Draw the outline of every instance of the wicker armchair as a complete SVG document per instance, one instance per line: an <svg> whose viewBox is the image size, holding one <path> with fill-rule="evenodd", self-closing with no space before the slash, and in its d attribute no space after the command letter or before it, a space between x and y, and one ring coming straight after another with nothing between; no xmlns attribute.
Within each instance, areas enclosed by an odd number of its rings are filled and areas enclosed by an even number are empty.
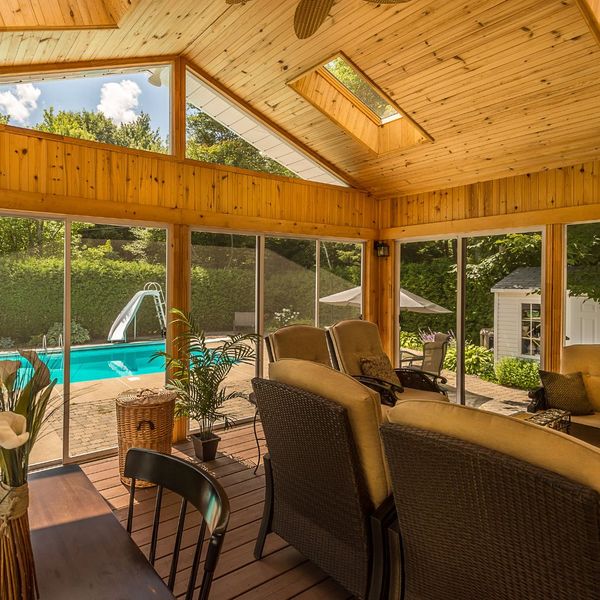
<svg viewBox="0 0 600 600"><path fill-rule="evenodd" d="M270 380L255 378L252 383L261 416L269 453L265 458L266 496L263 519L255 550L256 559L261 558L266 537L270 532L277 533L359 599L377 600L384 597L387 579L385 530L395 516L378 428L381 422L380 404L377 394L345 375L319 364L297 360L283 360L270 364Z"/></svg>
<svg viewBox="0 0 600 600"><path fill-rule="evenodd" d="M446 383L446 379L432 373L426 373L420 370L406 367L394 369L395 373L400 381L401 387L362 374L361 359L370 356L385 356L378 328L374 323L362 320L345 320L334 325L327 330L327 338L334 368L350 375L367 385L377 382L381 385L386 385L394 397L392 403L397 399L440 399L440 396L446 397L446 393L439 383Z"/></svg>
<svg viewBox="0 0 600 600"><path fill-rule="evenodd" d="M576 372L582 372L588 397L594 410L593 414L580 416L572 415L569 431L572 435L600 447L600 345L582 344L564 347L562 351L561 364L561 373L566 374ZM531 402L527 408L528 412L535 412L551 408L546 397L544 388L540 387L529 392Z"/></svg>
<svg viewBox="0 0 600 600"><path fill-rule="evenodd" d="M399 402L389 413L389 422L381 428L398 514L398 527L403 557L404 600L446 600L454 597L463 600L500 600L597 599L600 579L600 450L565 434L516 419L441 402L408 402Z"/></svg>

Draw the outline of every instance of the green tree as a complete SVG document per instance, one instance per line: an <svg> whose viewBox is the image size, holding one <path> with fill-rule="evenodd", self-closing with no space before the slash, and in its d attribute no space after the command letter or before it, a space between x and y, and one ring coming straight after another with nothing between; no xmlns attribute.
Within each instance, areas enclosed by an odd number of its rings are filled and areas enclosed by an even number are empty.
<svg viewBox="0 0 600 600"><path fill-rule="evenodd" d="M56 112L53 107L44 110L42 121L34 127L39 130L56 134L143 150L166 153L167 148L161 137L158 129L152 129L149 114L142 112L134 122L117 125L102 113L83 110L78 112L60 110Z"/></svg>
<svg viewBox="0 0 600 600"><path fill-rule="evenodd" d="M258 149L196 107L188 104L186 125L187 135L186 156L192 159L211 163L215 163L291 177L297 176L274 160L262 155Z"/></svg>
<svg viewBox="0 0 600 600"><path fill-rule="evenodd" d="M1 114L0 115L0 125L3 125L8 124L10 118L9 115Z"/></svg>

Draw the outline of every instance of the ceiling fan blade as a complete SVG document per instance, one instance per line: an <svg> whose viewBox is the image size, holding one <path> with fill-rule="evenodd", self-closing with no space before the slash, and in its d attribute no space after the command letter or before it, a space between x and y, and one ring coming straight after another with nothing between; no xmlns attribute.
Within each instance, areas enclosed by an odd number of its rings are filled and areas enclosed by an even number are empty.
<svg viewBox="0 0 600 600"><path fill-rule="evenodd" d="M244 4L249 0L226 0L226 3L230 5L243 4Z"/></svg>
<svg viewBox="0 0 600 600"><path fill-rule="evenodd" d="M305 39L313 35L320 27L327 17L335 0L301 0L296 9L294 19L294 27L296 34L299 39Z"/></svg>
<svg viewBox="0 0 600 600"><path fill-rule="evenodd" d="M397 4L410 2L412 0L364 0L371 3L380 4Z"/></svg>

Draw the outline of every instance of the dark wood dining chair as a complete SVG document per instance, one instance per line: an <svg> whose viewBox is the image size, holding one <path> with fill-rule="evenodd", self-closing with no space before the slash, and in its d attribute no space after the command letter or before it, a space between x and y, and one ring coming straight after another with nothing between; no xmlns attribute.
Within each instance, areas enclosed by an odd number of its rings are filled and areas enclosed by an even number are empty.
<svg viewBox="0 0 600 600"><path fill-rule="evenodd" d="M197 509L202 517L185 599L192 600L207 529L210 535L204 563L204 572L198 598L204 600L208 598L230 516L230 508L227 496L220 484L210 475L192 463L172 456L141 448L132 448L127 453L124 472L125 476L131 479L131 484L127 525L127 530L131 535L133 519L135 494L135 483L137 479L157 484L157 491L149 556L150 563L154 565L156 553L162 496L165 488L182 497L170 571L167 586L173 592L188 503Z"/></svg>

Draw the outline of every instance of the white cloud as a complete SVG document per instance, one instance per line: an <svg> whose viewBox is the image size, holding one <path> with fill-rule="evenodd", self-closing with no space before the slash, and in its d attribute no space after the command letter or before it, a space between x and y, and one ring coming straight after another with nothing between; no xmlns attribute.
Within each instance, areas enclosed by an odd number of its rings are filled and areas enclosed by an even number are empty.
<svg viewBox="0 0 600 600"><path fill-rule="evenodd" d="M18 84L14 87L14 91L10 90L4 92L0 92L0 110L19 123L25 122L33 111L37 108L37 101L41 94L41 89L36 87L30 83Z"/></svg>
<svg viewBox="0 0 600 600"><path fill-rule="evenodd" d="M139 104L138 98L142 91L136 82L129 80L124 80L118 83L114 82L106 83L101 88L100 102L97 106L97 109L114 122L119 125L126 123L130 123L136 120L138 116L134 110Z"/></svg>

